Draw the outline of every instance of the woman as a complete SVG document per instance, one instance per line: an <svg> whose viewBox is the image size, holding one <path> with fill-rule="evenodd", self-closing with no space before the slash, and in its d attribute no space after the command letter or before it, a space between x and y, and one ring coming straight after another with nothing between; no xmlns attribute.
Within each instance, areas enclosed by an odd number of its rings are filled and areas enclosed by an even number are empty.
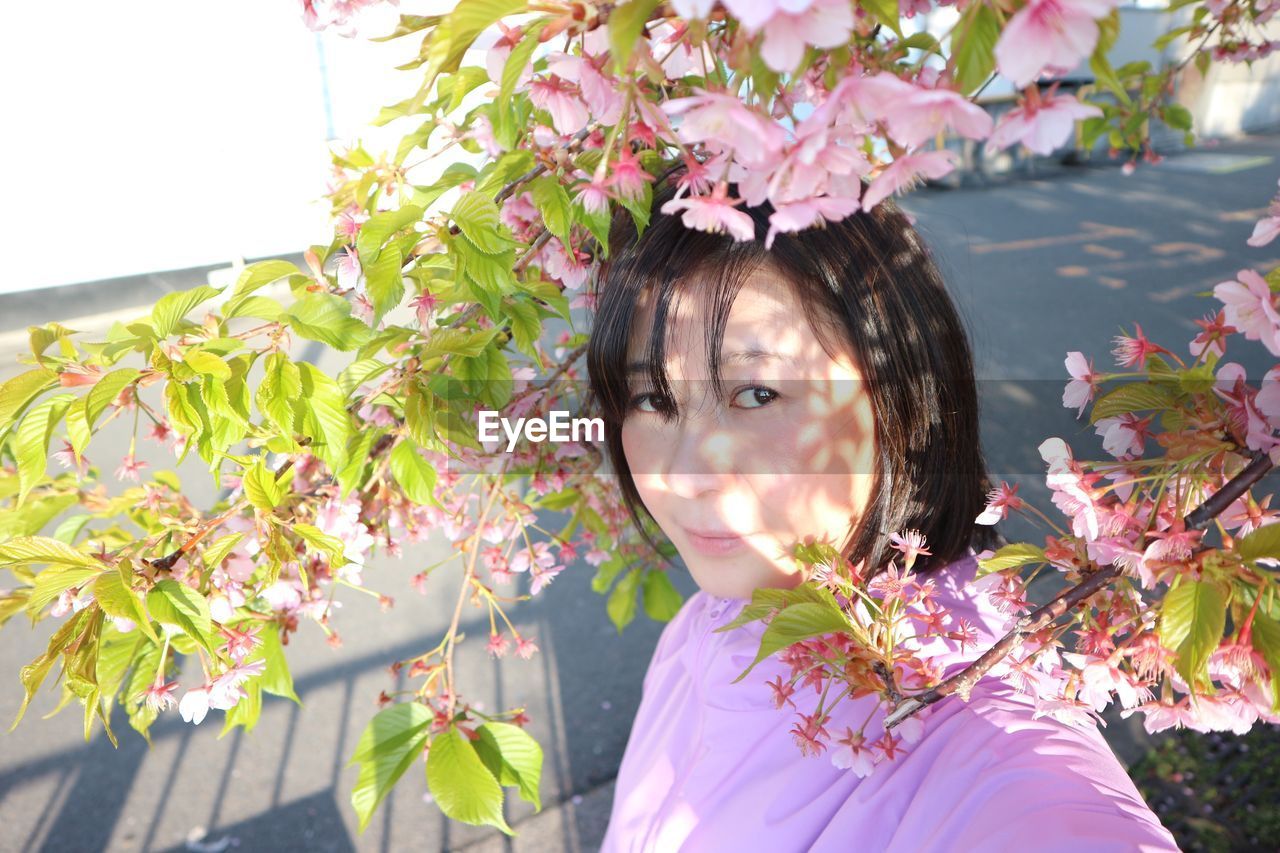
<svg viewBox="0 0 1280 853"><path fill-rule="evenodd" d="M595 296L598 308L588 353L591 387L601 402L610 456L635 519L650 518L669 536L700 589L665 628L645 677L643 696L620 769L604 850L969 850L973 849L1176 850L1172 837L1152 814L1096 729L1039 717L1030 698L997 678L982 678L967 702L952 696L888 735L875 696L844 699L829 717L787 731L796 711L813 710L818 692L786 687L791 668L775 656L734 682L754 659L765 624L755 620L722 632L759 587L793 587L802 581L790 549L799 542L823 540L877 575L898 555L889 534L918 530L931 552L915 561L915 577L965 630L931 639L929 651L945 676L962 668L1004 633L1008 618L975 580L975 551L993 545L991 528L973 525L988 491L970 349L961 323L928 252L902 213L887 203L826 227L779 237L767 252L761 243L693 230L657 211L677 193L673 182L655 195L653 223L639 235L628 216L616 220ZM771 210L767 204L747 211L763 236Z"/></svg>

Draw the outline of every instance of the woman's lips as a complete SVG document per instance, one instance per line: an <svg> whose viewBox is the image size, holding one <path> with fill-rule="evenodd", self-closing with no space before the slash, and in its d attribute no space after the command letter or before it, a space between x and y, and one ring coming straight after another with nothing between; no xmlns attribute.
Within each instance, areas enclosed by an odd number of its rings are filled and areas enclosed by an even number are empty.
<svg viewBox="0 0 1280 853"><path fill-rule="evenodd" d="M746 543L743 537L737 534L708 531L695 531L682 528L688 541L698 552L708 556L725 556L733 554L745 548Z"/></svg>

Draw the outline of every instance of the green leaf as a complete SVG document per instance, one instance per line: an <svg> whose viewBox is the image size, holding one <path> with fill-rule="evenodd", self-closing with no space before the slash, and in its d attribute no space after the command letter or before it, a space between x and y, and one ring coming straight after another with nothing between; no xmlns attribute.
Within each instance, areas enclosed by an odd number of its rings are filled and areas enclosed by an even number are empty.
<svg viewBox="0 0 1280 853"><path fill-rule="evenodd" d="M278 321L284 312L283 306L277 300L263 296L248 296L230 303L225 307L223 315L226 319L243 318L256 318L272 322Z"/></svg>
<svg viewBox="0 0 1280 853"><path fill-rule="evenodd" d="M91 515L82 513L70 516L63 520L54 531L54 539L69 545L73 545L76 538L88 522L92 519ZM77 503L73 499L70 503Z"/></svg>
<svg viewBox="0 0 1280 853"><path fill-rule="evenodd" d="M526 9L526 0L469 0L459 4L437 25L423 45L423 55L426 65L422 95L429 91L439 74L452 72L457 70L464 55L481 32L504 17L522 12Z"/></svg>
<svg viewBox="0 0 1280 853"><path fill-rule="evenodd" d="M526 27L521 38L511 50L505 62L501 77L499 94L494 103L502 107L510 105L515 91L515 87L527 66L534 51L538 45L541 32L549 22L546 18L532 22Z"/></svg>
<svg viewBox="0 0 1280 853"><path fill-rule="evenodd" d="M229 306L243 299L255 291L282 278L302 273L295 264L281 260L267 260L247 265L241 273L232 289L232 295Z"/></svg>
<svg viewBox="0 0 1280 853"><path fill-rule="evenodd" d="M641 580L642 570L638 567L632 567L621 579L610 593L606 603L606 610L617 631L621 634L623 630L634 618L636 607L636 592Z"/></svg>
<svg viewBox="0 0 1280 853"><path fill-rule="evenodd" d="M422 355L424 361L440 355L451 354L472 357L478 356L485 351L491 341L499 334L500 330L495 328L474 331L462 329L441 329L433 332Z"/></svg>
<svg viewBox="0 0 1280 853"><path fill-rule="evenodd" d="M391 245L381 252L376 260L371 262L364 267L367 291L374 310L374 321L375 325L389 311L399 305L405 294L405 287L401 270L403 262L400 250L397 246Z"/></svg>
<svg viewBox="0 0 1280 853"><path fill-rule="evenodd" d="M500 722L487 722L475 729L481 738L473 742L474 747L484 764L503 786L517 786L520 796L535 806L535 812L540 812L541 808L539 789L543 755L539 743L521 727L513 724Z"/></svg>
<svg viewBox="0 0 1280 853"><path fill-rule="evenodd" d="M187 314L197 306L218 294L218 290L207 285L202 285L192 289L168 294L158 300L152 311L151 320L157 338L164 339L174 332Z"/></svg>
<svg viewBox="0 0 1280 853"><path fill-rule="evenodd" d="M63 592L87 584L104 571L101 566L92 568L66 565L55 565L39 573L36 577L26 607L33 620L37 619L44 608L56 600Z"/></svg>
<svg viewBox="0 0 1280 853"><path fill-rule="evenodd" d="M485 254L499 254L511 248L513 240L505 234L497 206L492 199L477 191L465 193L456 203L450 214L462 231L463 235L478 249Z"/></svg>
<svg viewBox="0 0 1280 853"><path fill-rule="evenodd" d="M623 75L634 49L636 40L640 37L645 25L659 4L660 0L633 0L615 6L608 20L608 28L610 40L610 52L615 73Z"/></svg>
<svg viewBox="0 0 1280 853"><path fill-rule="evenodd" d="M43 368L37 368L17 375L0 385L0 432L10 425L20 412L39 394L58 384L58 375L54 371Z"/></svg>
<svg viewBox="0 0 1280 853"><path fill-rule="evenodd" d="M761 646L755 659L744 672L734 679L734 683L740 681L759 663L779 651L795 643L832 633L848 631L851 626L842 612L832 604L802 602L788 605L776 614L770 622L761 638Z"/></svg>
<svg viewBox="0 0 1280 853"><path fill-rule="evenodd" d="M202 555L206 567L212 570L220 566L225 559L245 535L241 532L235 532L219 538L204 549Z"/></svg>
<svg viewBox="0 0 1280 853"><path fill-rule="evenodd" d="M1273 523L1257 528L1241 539L1236 542L1236 550L1243 559L1253 561L1264 558L1280 560L1280 524Z"/></svg>
<svg viewBox="0 0 1280 853"><path fill-rule="evenodd" d="M97 577L93 584L94 599L108 616L127 619L135 623L141 631L154 641L158 640L147 614L142 600L139 595L126 585L123 576L118 572L104 572Z"/></svg>
<svg viewBox="0 0 1280 853"><path fill-rule="evenodd" d="M311 450L334 471L341 470L347 459L347 443L351 433L351 419L346 407L347 398L333 379L310 363L303 362L298 364L300 372L302 401L306 409L303 433L313 439Z"/></svg>
<svg viewBox="0 0 1280 853"><path fill-rule="evenodd" d="M84 410L86 424L91 429L101 415L118 397L121 391L138 378L141 372L133 368L121 368L105 375L94 385L86 397Z"/></svg>
<svg viewBox="0 0 1280 853"><path fill-rule="evenodd" d="M529 186L535 204L541 212L544 226L566 247L571 245L570 235L573 222L573 211L572 202L566 189L560 180L550 175L543 175L533 181Z"/></svg>
<svg viewBox="0 0 1280 853"><path fill-rule="evenodd" d="M359 831L363 832L377 807L401 776L420 755L429 737L427 729L433 717L432 711L420 702L409 702L393 705L381 711L369 722L361 736L349 764L361 764L358 777L350 799L359 820Z"/></svg>
<svg viewBox="0 0 1280 853"><path fill-rule="evenodd" d="M1117 98L1120 103L1127 105L1131 104L1131 99L1123 84L1117 76L1106 54L1099 49L1095 51L1090 60L1090 67L1097 81Z"/></svg>
<svg viewBox="0 0 1280 853"><path fill-rule="evenodd" d="M385 244L392 235L420 220L423 215L423 208L415 205L406 205L398 209L375 213L361 226L357 239L357 250L361 266L369 277L369 267L379 260Z"/></svg>
<svg viewBox="0 0 1280 853"><path fill-rule="evenodd" d="M256 678L244 685L245 695L231 708L225 714L224 726L218 737L222 738L236 727L243 727L246 733L252 731L260 718L262 703L262 686Z"/></svg>
<svg viewBox="0 0 1280 853"><path fill-rule="evenodd" d="M70 566L98 569L104 568L102 563L94 557L81 552L58 540L36 536L27 536L0 542L0 568L11 568L15 566L39 564Z"/></svg>
<svg viewBox="0 0 1280 853"><path fill-rule="evenodd" d="M100 612L94 608L85 608L71 615L53 635L48 644L46 652L30 663L21 668L19 677L26 693L17 714L10 728L10 732L20 723L30 702L66 646L83 630L85 622Z"/></svg>
<svg viewBox="0 0 1280 853"><path fill-rule="evenodd" d="M1251 628L1251 645L1264 657L1271 674L1272 712L1280 712L1280 623L1260 612L1255 612Z"/></svg>
<svg viewBox="0 0 1280 853"><path fill-rule="evenodd" d="M952 56L955 63L955 78L958 90L963 94L968 94L983 84L995 69L994 49L1000 34L1000 22L994 10L984 3L970 5L952 38Z"/></svg>
<svg viewBox="0 0 1280 853"><path fill-rule="evenodd" d="M903 35L900 28L899 7L897 0L859 0L859 4L865 9L873 13L875 18L894 32L900 39Z"/></svg>
<svg viewBox="0 0 1280 853"><path fill-rule="evenodd" d="M277 482L275 473L267 469L260 457L253 465L245 470L242 480L245 495L254 507L264 512L270 512L278 505L283 497L283 490Z"/></svg>
<svg viewBox="0 0 1280 853"><path fill-rule="evenodd" d="M345 544L341 539L325 533L313 525L300 523L296 523L291 526L291 530L298 535L309 545L317 551L325 554L331 566L336 569L346 565L349 561L345 554Z"/></svg>
<svg viewBox="0 0 1280 853"><path fill-rule="evenodd" d="M344 299L334 294L314 293L297 300L282 317L299 336L321 342L341 351L355 350L372 338L372 331L366 324L351 316L351 305Z"/></svg>
<svg viewBox="0 0 1280 853"><path fill-rule="evenodd" d="M71 394L58 394L47 399L27 413L17 430L15 442L12 449L17 462L20 487L17 503L22 504L29 493L45 476L47 464L48 445L54 428L76 397Z"/></svg>
<svg viewBox="0 0 1280 853"><path fill-rule="evenodd" d="M438 474L432 465L422 457L412 442L403 440L393 448L390 458L390 465L393 476L413 502L422 505L440 505L433 494Z"/></svg>
<svg viewBox="0 0 1280 853"><path fill-rule="evenodd" d="M452 726L432 739L428 753L426 773L429 790L445 815L468 824L494 826L509 835L514 835L502 814L503 790L497 779L486 766L469 740Z"/></svg>
<svg viewBox="0 0 1280 853"><path fill-rule="evenodd" d="M300 705L300 700L295 691L292 678L284 652L279 632L274 626L269 624L263 628L259 636L261 644L255 653L255 657L261 657L266 663L263 673L258 680L262 690L270 694L291 700Z"/></svg>
<svg viewBox="0 0 1280 853"><path fill-rule="evenodd" d="M998 572L1032 563L1049 562L1043 549L1027 543L1012 543L997 550L991 557L979 560L978 578L994 572Z"/></svg>
<svg viewBox="0 0 1280 853"><path fill-rule="evenodd" d="M202 645L211 653L215 653L212 637L212 620L206 599L196 591L171 579L165 579L158 582L148 595L147 604L151 617L162 624L175 627Z"/></svg>
<svg viewBox="0 0 1280 853"><path fill-rule="evenodd" d="M646 614L655 621L666 622L673 618L682 606L683 598L671 582L666 570L652 569L645 573L643 581L643 603Z"/></svg>
<svg viewBox="0 0 1280 853"><path fill-rule="evenodd" d="M231 370L229 365L220 357L212 353L199 350L190 350L184 355L183 360L192 370L199 374L212 376L225 381L231 377Z"/></svg>
<svg viewBox="0 0 1280 853"><path fill-rule="evenodd" d="M1225 625L1226 603L1222 589L1215 583L1208 581L1192 581L1184 579L1168 592L1161 606L1159 633L1162 645L1175 651L1177 655L1175 667L1189 685L1202 685L1208 682L1207 664L1210 656L1222 640Z"/></svg>
<svg viewBox="0 0 1280 853"><path fill-rule="evenodd" d="M1096 400L1090 413L1090 423L1095 424L1101 419L1118 416L1131 412L1170 408L1177 396L1167 385L1140 382L1123 385L1112 390Z"/></svg>
<svg viewBox="0 0 1280 853"><path fill-rule="evenodd" d="M278 352L268 355L264 365L264 376L255 394L255 401L260 412L285 435L292 435L296 409L302 393L301 377L298 367L290 361L285 353Z"/></svg>

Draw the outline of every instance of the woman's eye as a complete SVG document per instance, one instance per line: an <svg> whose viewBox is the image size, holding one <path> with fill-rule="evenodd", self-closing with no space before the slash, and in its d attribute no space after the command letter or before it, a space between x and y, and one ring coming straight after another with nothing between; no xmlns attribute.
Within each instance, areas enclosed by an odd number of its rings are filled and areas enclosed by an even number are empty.
<svg viewBox="0 0 1280 853"><path fill-rule="evenodd" d="M736 391L732 399L732 404L740 408L759 408L768 405L776 400L780 395L772 389L759 385L745 387Z"/></svg>
<svg viewBox="0 0 1280 853"><path fill-rule="evenodd" d="M666 413L672 409L669 399L661 394L653 392L646 392L635 395L632 399L630 405L633 410L652 413Z"/></svg>

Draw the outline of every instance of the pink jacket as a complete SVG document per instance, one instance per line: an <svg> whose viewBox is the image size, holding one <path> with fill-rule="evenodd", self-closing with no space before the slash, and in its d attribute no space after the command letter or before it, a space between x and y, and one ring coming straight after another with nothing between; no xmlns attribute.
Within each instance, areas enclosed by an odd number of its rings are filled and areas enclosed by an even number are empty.
<svg viewBox="0 0 1280 853"><path fill-rule="evenodd" d="M1153 814L1095 726L1080 728L1046 716L1034 719L1031 699L991 676L977 683L968 702L950 696L925 713L923 737L892 761L882 761L866 779L830 763L835 736L867 719L875 698L843 699L826 727L833 740L826 753L803 757L788 732L797 715L789 706L776 710L766 681L789 676L790 667L774 657L760 663L741 683L731 683L753 660L765 625L758 621L721 634L712 629L732 621L747 600L713 597L699 590L664 629L645 677L642 698L621 765L603 851L701 850L928 851L1016 850L1089 852L1178 850L1173 838ZM940 602L979 627L978 641L961 652L950 639L943 662L950 675L1003 636L1006 618L973 582L977 559L970 555L935 572ZM805 714L817 707L817 691L800 687L791 698ZM880 737L883 712L878 710L865 731L869 739Z"/></svg>

